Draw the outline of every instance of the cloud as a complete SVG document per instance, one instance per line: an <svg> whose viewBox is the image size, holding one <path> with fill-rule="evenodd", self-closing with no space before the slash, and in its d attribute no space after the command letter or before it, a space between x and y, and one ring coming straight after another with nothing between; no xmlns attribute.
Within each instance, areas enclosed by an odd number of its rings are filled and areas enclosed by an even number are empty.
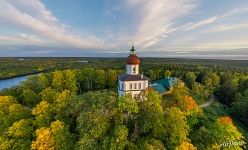
<svg viewBox="0 0 248 150"><path fill-rule="evenodd" d="M191 47L195 47L201 49L209 49L207 50L215 49L213 50L220 49L227 49L225 50L232 49L237 49L246 48L248 47L248 43L246 39L226 39L223 41L224 40L213 41L206 43L208 42L200 42L196 44L193 46Z"/></svg>
<svg viewBox="0 0 248 150"><path fill-rule="evenodd" d="M248 7L238 7L240 8L236 8L229 10L226 12L224 14L211 17L208 18L200 21L198 22L192 23L188 23L185 25L181 27L183 29L187 31L187 30L191 30L196 29L203 26L207 25L212 24L219 20L224 20L229 17L241 14L247 12L248 12ZM228 28L227 26L220 29L220 31L229 30L229 26ZM237 25L236 27L232 27L235 28L239 28ZM230 30L232 28L231 26Z"/></svg>
<svg viewBox="0 0 248 150"><path fill-rule="evenodd" d="M168 37L167 33L171 32L171 29L174 23L178 19L190 13L190 12L196 5L193 0L140 0L129 0L129 5L137 8L137 11L142 11L137 13L143 14L141 21L139 23L137 31L134 36L134 38L135 44L144 47L149 47L160 41L166 34Z"/></svg>
<svg viewBox="0 0 248 150"><path fill-rule="evenodd" d="M112 3L108 1L104 2L103 9L88 11L101 11L94 14L103 14L96 17L96 22L93 26L92 21L83 21L85 28L80 28L80 32L74 32L78 26L75 24L66 24L62 23L64 18L57 18L53 12L46 7L42 0L5 0L0 0L0 48L4 47L6 50L19 49L22 51L29 51L30 53L34 50L40 51L53 50L57 53L64 51L70 51L66 55L74 50L82 50L78 52L91 49L89 53L93 54L92 52L102 54L128 52L127 49L134 41L139 51L176 51L182 54L186 51L200 51L202 50L217 51L217 49L243 48L248 47L247 39L248 31L247 16L248 6L232 6L234 9L221 6L224 10L208 13L209 9L204 6L198 8L203 8L199 14L197 7L203 4L197 0L138 0L116 1ZM82 18L91 18L91 12L86 12ZM63 5L58 5L56 9L62 9ZM91 29L97 27L96 32ZM92 30L95 34L87 32ZM71 16L73 21L75 16ZM221 14L215 12L223 12Z"/></svg>
<svg viewBox="0 0 248 150"><path fill-rule="evenodd" d="M185 30L192 30L200 27L206 25L210 24L216 21L218 18L217 16L213 16L215 17L208 18L199 22L195 23L188 24L188 27L185 28Z"/></svg>
<svg viewBox="0 0 248 150"><path fill-rule="evenodd" d="M24 45L22 44L29 45L41 45L50 43L46 41L37 37L38 36L22 33L18 36L14 36L4 35L0 35L0 43L4 45L9 44Z"/></svg>
<svg viewBox="0 0 248 150"><path fill-rule="evenodd" d="M215 32L222 32L226 31L235 30L239 29L246 28L248 27L248 23L242 23L240 24L226 24L216 25L214 26L210 29L204 31L204 33Z"/></svg>
<svg viewBox="0 0 248 150"><path fill-rule="evenodd" d="M228 11L220 17L224 18L237 15L244 13L247 13L248 11L248 7L246 6L240 6L236 8L234 8Z"/></svg>
<svg viewBox="0 0 248 150"><path fill-rule="evenodd" d="M83 36L79 36L73 33L69 30L67 25L61 24L56 17L54 17L52 13L46 9L44 5L40 1L36 0L29 0L29 2L23 0L17 1L11 0L5 1L7 0L0 0L0 18L6 25L11 24L20 28L24 28L31 31L36 33L38 36L42 36L54 42L55 43L59 43L60 45L64 45L79 48L100 48L104 46L104 44L102 40L92 35L87 34Z"/></svg>
<svg viewBox="0 0 248 150"><path fill-rule="evenodd" d="M220 14L214 14L213 16L209 16L209 14L204 12L199 18L205 18L198 21L193 22L188 17L195 13L194 10L199 4L192 0L181 1L179 0L155 0L151 1L147 0L128 0L128 7L135 10L134 16L137 18L135 25L137 29L137 32L135 32L129 36L125 36L125 38L116 38L121 42L117 42L120 47L121 43L126 43L124 44L135 42L135 43L141 51L150 51L163 50L161 51L172 50L170 51L178 50L182 51L187 50L199 51L208 49L209 50L215 50L221 48L244 48L248 46L245 41L241 40L246 36L241 36L237 33L234 38L223 31L228 31L232 30L243 29L246 27L246 23L243 21L235 25L231 24L224 25L223 21L228 21L230 17L246 13L248 9L246 7L232 6L237 8L227 10ZM214 31L223 32L215 35ZM203 35L204 30L208 35ZM226 44L225 41L228 41L229 44ZM121 36L115 36L118 37L123 37ZM211 32L208 30L212 30Z"/></svg>
<svg viewBox="0 0 248 150"><path fill-rule="evenodd" d="M215 14L214 16L194 22L186 22L178 26L174 26L169 34L175 35L165 41L164 40L162 45L161 43L157 49L163 50L168 49L172 50L175 49L188 50L192 49L194 51L208 50L210 51L218 49L228 49L247 48L248 44L247 40L243 40L248 38L248 29L247 31L248 25L247 20L243 19L248 11L247 7L236 7L236 8L229 10L224 11L222 14ZM243 15L242 19L239 18Z"/></svg>

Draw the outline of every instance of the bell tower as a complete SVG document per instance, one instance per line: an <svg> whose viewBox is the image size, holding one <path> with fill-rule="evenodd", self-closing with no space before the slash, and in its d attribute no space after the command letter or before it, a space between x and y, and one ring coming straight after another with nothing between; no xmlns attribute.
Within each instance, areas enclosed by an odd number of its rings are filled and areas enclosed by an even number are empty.
<svg viewBox="0 0 248 150"><path fill-rule="evenodd" d="M132 97L138 97L140 93L148 88L148 84L149 78L143 75L144 74L139 74L139 71L140 59L136 54L136 52L134 46L131 47L130 53L126 60L126 73L124 74L118 75L118 95L121 96L128 94L131 94Z"/></svg>
<svg viewBox="0 0 248 150"><path fill-rule="evenodd" d="M127 59L126 64L126 74L132 75L136 75L139 74L139 68L140 60L136 54L136 51L133 45L130 51L130 53Z"/></svg>

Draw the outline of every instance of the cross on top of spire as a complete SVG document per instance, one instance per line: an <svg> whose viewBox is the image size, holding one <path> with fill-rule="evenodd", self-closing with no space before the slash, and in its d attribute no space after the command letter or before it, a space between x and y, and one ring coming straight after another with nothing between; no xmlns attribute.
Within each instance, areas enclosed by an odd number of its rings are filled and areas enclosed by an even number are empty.
<svg viewBox="0 0 248 150"><path fill-rule="evenodd" d="M130 51L131 54L135 54L135 53L134 42Z"/></svg>

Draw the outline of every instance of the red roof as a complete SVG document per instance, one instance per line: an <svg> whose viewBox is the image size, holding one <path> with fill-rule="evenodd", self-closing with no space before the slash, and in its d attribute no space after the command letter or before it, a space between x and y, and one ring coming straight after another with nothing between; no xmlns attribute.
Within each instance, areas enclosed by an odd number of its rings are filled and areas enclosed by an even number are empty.
<svg viewBox="0 0 248 150"><path fill-rule="evenodd" d="M127 57L126 64L136 65L140 64L140 59L137 55L136 57L136 54L131 54Z"/></svg>

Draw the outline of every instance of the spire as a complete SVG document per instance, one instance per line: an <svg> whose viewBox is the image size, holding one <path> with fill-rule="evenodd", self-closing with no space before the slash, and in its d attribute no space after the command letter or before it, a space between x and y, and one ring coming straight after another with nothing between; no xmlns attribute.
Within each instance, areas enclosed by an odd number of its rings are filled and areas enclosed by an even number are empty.
<svg viewBox="0 0 248 150"><path fill-rule="evenodd" d="M130 51L130 54L135 54L135 53L134 42Z"/></svg>

